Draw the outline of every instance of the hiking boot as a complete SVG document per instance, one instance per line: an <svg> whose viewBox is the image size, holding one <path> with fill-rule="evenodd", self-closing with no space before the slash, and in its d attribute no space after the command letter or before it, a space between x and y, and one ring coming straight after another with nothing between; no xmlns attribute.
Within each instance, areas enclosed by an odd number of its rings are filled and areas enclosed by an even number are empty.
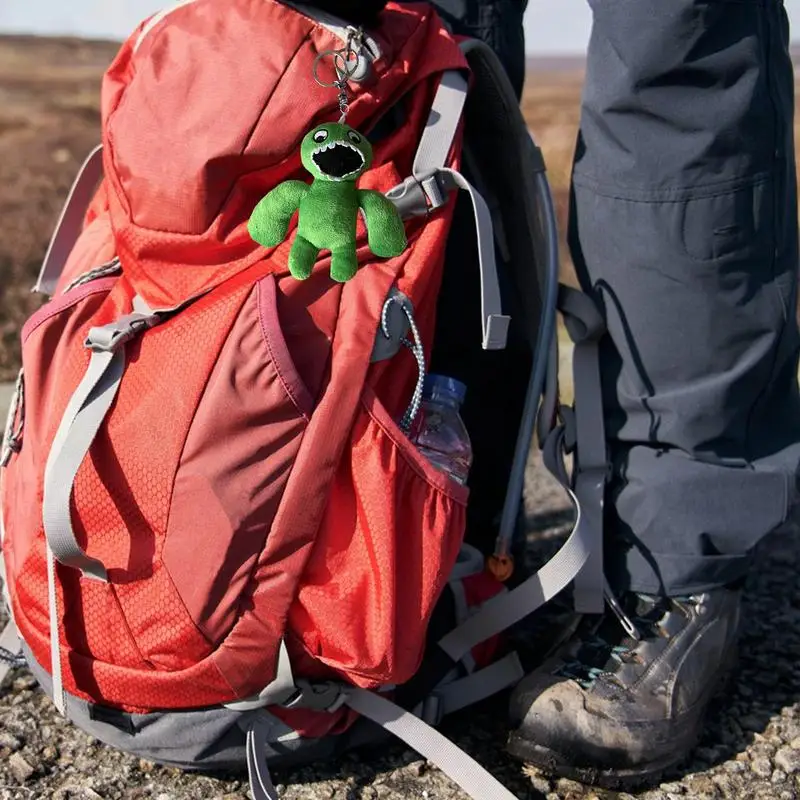
<svg viewBox="0 0 800 800"><path fill-rule="evenodd" d="M631 594L624 597L619 612L625 626L612 613L583 619L572 639L519 684L511 696L511 733L508 744L509 753L549 774L566 777L612 789L633 788L659 780L664 773L684 761L700 737L707 705L735 660L741 591L719 589L685 598L660 598Z"/></svg>

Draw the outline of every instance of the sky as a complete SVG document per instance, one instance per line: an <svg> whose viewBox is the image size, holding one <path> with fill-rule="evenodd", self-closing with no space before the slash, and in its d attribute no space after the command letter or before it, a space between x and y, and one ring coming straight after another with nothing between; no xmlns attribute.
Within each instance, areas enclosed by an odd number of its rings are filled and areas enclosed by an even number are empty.
<svg viewBox="0 0 800 800"><path fill-rule="evenodd" d="M0 0L0 32L26 32L73 35L122 39L145 17L171 3L171 0L37 0ZM545 55L559 53L580 53L585 49L589 33L591 18L586 0L529 0L526 22L526 49L530 55ZM797 33L793 38L800 39L800 0L784 0Z"/></svg>

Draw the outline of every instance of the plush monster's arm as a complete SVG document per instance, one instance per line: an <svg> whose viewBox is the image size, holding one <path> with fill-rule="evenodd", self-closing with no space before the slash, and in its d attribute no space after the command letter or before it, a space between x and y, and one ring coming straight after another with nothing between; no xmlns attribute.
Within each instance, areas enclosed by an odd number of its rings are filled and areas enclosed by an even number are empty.
<svg viewBox="0 0 800 800"><path fill-rule="evenodd" d="M404 224L394 204L379 192L371 190L358 190L359 205L364 212L368 235L368 243L371 250L377 257L393 257L401 254L407 246L407 241Z"/></svg>
<svg viewBox="0 0 800 800"><path fill-rule="evenodd" d="M298 208L303 197L310 188L307 184L301 181L291 180L279 184L260 201L254 210L248 224L248 230L251 237L260 244L266 247L273 247L278 245L286 238L291 217Z"/></svg>

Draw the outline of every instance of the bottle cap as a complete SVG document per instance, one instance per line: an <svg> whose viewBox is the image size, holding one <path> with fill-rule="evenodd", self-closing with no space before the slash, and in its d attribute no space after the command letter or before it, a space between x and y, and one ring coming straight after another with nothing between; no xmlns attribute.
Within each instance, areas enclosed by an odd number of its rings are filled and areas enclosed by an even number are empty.
<svg viewBox="0 0 800 800"><path fill-rule="evenodd" d="M425 399L446 398L455 399L460 405L464 402L466 394L467 388L465 384L453 378L434 374L430 374L426 376L423 389L423 396Z"/></svg>

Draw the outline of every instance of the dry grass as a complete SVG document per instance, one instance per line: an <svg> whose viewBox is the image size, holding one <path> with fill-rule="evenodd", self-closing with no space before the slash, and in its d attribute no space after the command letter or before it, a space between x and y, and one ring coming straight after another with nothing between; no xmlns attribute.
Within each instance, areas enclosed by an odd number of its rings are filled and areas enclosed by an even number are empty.
<svg viewBox="0 0 800 800"><path fill-rule="evenodd" d="M0 41L0 380L8 380L15 374L19 364L18 333L22 321L42 301L29 293L62 203L80 163L97 141L99 125L99 82L102 71L113 57L117 46L76 40L41 40L25 37L2 37Z"/></svg>

